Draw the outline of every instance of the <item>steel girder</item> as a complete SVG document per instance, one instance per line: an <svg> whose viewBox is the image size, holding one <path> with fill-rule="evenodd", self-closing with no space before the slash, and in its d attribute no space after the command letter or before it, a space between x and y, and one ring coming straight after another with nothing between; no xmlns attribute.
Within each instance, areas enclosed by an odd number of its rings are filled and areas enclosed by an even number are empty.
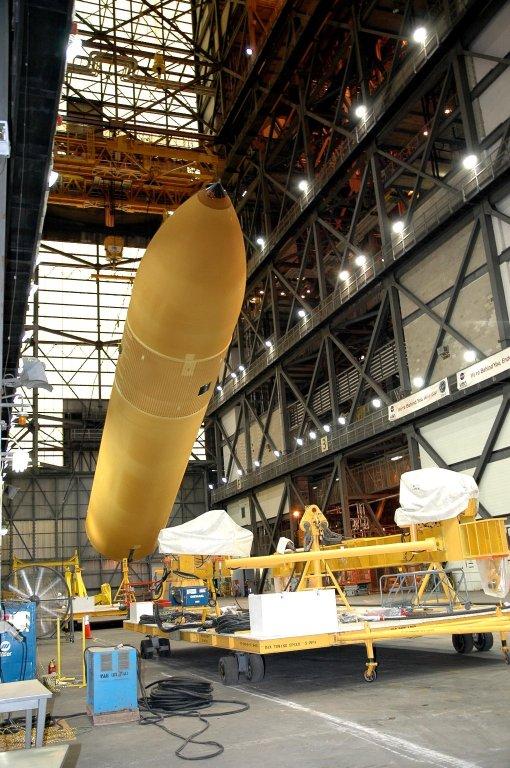
<svg viewBox="0 0 510 768"><path fill-rule="evenodd" d="M406 3L397 47L384 40L391 78L374 72L376 35L368 20L336 25L337 47L328 43L328 19L321 28L320 44L311 42L301 62L280 91L277 102L264 116L261 128L236 166L236 198L250 255L248 290L238 326L209 414L212 424L221 421L229 439L228 414L234 406L249 412L251 428L261 441L243 450L244 428L237 430L235 477L223 474L229 469L228 450L216 425L216 457L226 482L213 492L213 502L226 501L312 469L321 459L320 447L309 451L297 442L310 431L323 434L327 460L338 451L343 455L358 443L372 400L384 402L407 394L413 388L406 352L407 321L402 314L401 299L415 301L415 316L424 315L436 325L425 380L435 379L436 350L447 335L474 352L488 354L477 346L477 338L460 328L455 313L461 293L478 278L489 275L502 345L508 328L498 267L500 258L490 235L499 185L502 196L509 163L508 144L497 143L506 137L508 120L489 135L476 134L478 153L497 145L498 149L483 155L484 168L475 181L460 169L460 159L473 145L473 120L466 107L495 81L493 70L475 84L458 75L459 67L470 68L470 40L501 3L485 4L475 27L470 4L465 14L449 16L438 47L419 60L393 103L395 83L406 75L404 64L415 54L401 41L413 20L413 3ZM472 226L472 238L460 256L457 271L445 293L447 315L438 317L434 301L423 300L405 285L405 268L424 259L461 225ZM418 464L417 443L404 423L396 430L387 424L379 433L381 441L398 434L409 452L410 466ZM483 223L489 229L484 238L485 264L474 271L468 267L475 241L479 247ZM375 115L366 130L360 130L352 108L363 99ZM353 432L336 445L324 428L338 425ZM383 334L372 339L376 317L384 310ZM391 346L392 365L381 370L381 355ZM397 238L391 228L396 219L403 220L404 232ZM275 418L283 420L280 440L270 426ZM369 352L375 356L379 369L372 372ZM494 63L504 70L506 59ZM348 272L345 284L338 273Z"/></svg>

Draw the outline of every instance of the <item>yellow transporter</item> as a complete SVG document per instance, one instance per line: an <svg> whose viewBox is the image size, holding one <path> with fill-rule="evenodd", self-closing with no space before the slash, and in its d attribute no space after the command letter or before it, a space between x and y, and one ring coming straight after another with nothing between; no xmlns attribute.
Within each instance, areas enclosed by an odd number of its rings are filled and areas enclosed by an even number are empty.
<svg viewBox="0 0 510 768"><path fill-rule="evenodd" d="M351 608L334 574L345 569L394 568L429 565L431 575L442 571L442 563L451 560L475 559L484 564L484 569L489 575L489 589L493 595L506 593L508 546L504 523L502 519L474 520L476 505L474 501L457 517L431 524L413 524L402 535L346 540L334 546L322 546L328 522L316 505L306 507L300 526L309 537L309 549L264 556L226 560L226 566L232 568L268 568L287 577L294 572L299 574L298 590L324 588L325 580L334 586L347 609ZM451 615L422 613L408 618L380 621L359 620L339 626L337 632L301 635L294 637L256 637L250 630L223 636L212 630L201 631L181 629L174 637L188 642L204 644L232 651L233 655L221 657L219 664L220 677L227 684L236 684L240 672L244 672L248 680L261 680L264 675L264 655L343 645L364 644L368 655L363 676L367 682L375 681L377 666L374 650L375 643L406 638L451 635L457 652L465 653L473 648L473 638L477 639L476 647L480 650L490 650L493 633L499 633L505 661L510 662L507 634L510 629L510 610L500 605L454 611ZM125 622L125 628L148 635L165 636L165 632L152 625L141 625ZM427 579L423 580L421 591L425 589Z"/></svg>
<svg viewBox="0 0 510 768"><path fill-rule="evenodd" d="M160 228L148 246L135 280L102 439L86 520L87 533L92 544L103 556L116 560L142 558L154 552L158 533L166 524L227 349L240 311L246 280L246 260L241 229L233 205L220 184L214 184L186 201Z"/></svg>

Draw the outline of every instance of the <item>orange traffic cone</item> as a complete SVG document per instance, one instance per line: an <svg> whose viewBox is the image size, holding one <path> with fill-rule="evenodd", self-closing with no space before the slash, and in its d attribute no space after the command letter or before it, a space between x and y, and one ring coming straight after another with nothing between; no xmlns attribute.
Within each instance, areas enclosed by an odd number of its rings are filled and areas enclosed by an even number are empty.
<svg viewBox="0 0 510 768"><path fill-rule="evenodd" d="M92 635L89 617L88 615L85 615L83 619L83 627L85 634L85 639L89 640L92 639Z"/></svg>

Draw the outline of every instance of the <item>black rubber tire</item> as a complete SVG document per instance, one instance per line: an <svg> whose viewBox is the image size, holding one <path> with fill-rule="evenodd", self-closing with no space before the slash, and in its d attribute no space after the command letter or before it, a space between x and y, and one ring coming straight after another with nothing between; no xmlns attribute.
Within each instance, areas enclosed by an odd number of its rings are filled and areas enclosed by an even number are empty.
<svg viewBox="0 0 510 768"><path fill-rule="evenodd" d="M254 683L262 681L265 675L265 661L264 657L258 654L252 654L248 654L247 662L246 679L250 682Z"/></svg>
<svg viewBox="0 0 510 768"><path fill-rule="evenodd" d="M478 633L473 635L474 645L477 651L482 652L486 652L491 650L494 644L494 638L492 633Z"/></svg>
<svg viewBox="0 0 510 768"><path fill-rule="evenodd" d="M140 655L142 659L153 659L155 654L153 643L150 639L145 639L140 642Z"/></svg>
<svg viewBox="0 0 510 768"><path fill-rule="evenodd" d="M472 634L452 634L452 643L454 648L458 653L465 654L469 653L473 650L474 644L474 639Z"/></svg>
<svg viewBox="0 0 510 768"><path fill-rule="evenodd" d="M363 676L365 681L369 683L376 681L377 677L377 670L375 669L370 672L370 673L366 670L364 671Z"/></svg>
<svg viewBox="0 0 510 768"><path fill-rule="evenodd" d="M219 674L221 681L224 685L234 685L238 683L239 679L239 667L237 659L234 655L226 656L220 658L218 666Z"/></svg>

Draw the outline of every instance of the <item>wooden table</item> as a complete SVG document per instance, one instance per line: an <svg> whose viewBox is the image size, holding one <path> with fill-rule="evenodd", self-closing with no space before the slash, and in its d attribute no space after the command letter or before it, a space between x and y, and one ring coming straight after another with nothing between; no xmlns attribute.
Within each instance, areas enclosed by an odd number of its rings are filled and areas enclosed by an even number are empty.
<svg viewBox="0 0 510 768"><path fill-rule="evenodd" d="M47 700L52 697L52 693L41 683L37 680L27 680L25 681L13 682L0 684L0 713L5 713L21 711L25 711L26 715L25 748L31 748L32 717L33 709L37 710L36 747L42 747L45 721Z"/></svg>
<svg viewBox="0 0 510 768"><path fill-rule="evenodd" d="M64 762L68 749L68 745L57 745L46 747L33 749L28 753L23 750L17 750L4 752L0 752L0 768L61 768Z"/></svg>

